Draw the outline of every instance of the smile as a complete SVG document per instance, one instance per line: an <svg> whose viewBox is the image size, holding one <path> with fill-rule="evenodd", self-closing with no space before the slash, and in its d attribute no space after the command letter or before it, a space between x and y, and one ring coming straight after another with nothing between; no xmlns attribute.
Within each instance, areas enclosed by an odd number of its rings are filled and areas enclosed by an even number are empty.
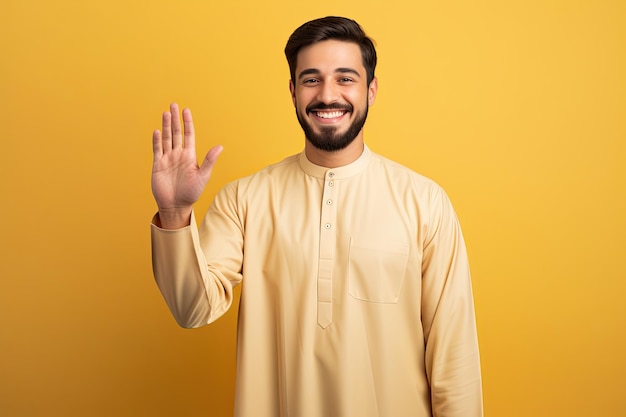
<svg viewBox="0 0 626 417"><path fill-rule="evenodd" d="M318 111L314 113L317 117L325 119L329 119L338 118L344 115L346 111L338 111L328 112Z"/></svg>

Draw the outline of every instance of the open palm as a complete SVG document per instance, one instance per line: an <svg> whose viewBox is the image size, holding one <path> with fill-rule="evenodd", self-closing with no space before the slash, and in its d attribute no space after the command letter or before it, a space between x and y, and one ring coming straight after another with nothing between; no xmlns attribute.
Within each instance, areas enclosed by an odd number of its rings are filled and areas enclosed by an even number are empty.
<svg viewBox="0 0 626 417"><path fill-rule="evenodd" d="M182 111L183 129L178 114L178 108L177 104L171 104L169 112L163 113L162 122L162 131L156 130L153 134L153 149L152 190L159 209L159 213L162 223L169 218L188 218L192 206L200 197L210 177L212 169L222 149L221 145L213 147L207 154L202 164L198 166L195 145L195 135L191 112L188 108Z"/></svg>

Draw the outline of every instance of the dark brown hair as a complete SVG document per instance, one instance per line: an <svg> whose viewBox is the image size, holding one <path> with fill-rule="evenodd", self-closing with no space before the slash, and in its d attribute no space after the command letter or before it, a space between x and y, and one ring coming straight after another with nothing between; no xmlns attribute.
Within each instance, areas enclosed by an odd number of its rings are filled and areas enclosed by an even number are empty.
<svg viewBox="0 0 626 417"><path fill-rule="evenodd" d="M289 65L291 78L295 83L295 74L297 63L297 55L301 48L311 45L317 42L328 40L337 40L350 42L354 42L359 46L361 51L363 64L366 70L367 80L368 86L374 78L377 59L376 51L373 42L365 33L359 24L354 20L342 17L330 16L313 20L303 24L293 32L288 41L285 48L285 54Z"/></svg>

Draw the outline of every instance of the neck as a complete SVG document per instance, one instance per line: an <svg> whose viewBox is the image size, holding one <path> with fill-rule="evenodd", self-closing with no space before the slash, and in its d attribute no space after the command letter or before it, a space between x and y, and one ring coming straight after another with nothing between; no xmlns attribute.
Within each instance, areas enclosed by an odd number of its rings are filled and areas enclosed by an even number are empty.
<svg viewBox="0 0 626 417"><path fill-rule="evenodd" d="M335 168L347 165L357 160L361 155L364 149L364 143L361 132L346 148L332 152L321 150L315 147L307 140L305 144L305 154L308 160L316 165L328 168Z"/></svg>

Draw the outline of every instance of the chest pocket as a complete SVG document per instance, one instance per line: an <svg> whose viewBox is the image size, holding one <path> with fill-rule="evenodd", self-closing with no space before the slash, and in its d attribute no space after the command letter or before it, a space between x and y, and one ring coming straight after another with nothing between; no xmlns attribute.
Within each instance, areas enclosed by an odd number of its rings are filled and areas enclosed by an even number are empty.
<svg viewBox="0 0 626 417"><path fill-rule="evenodd" d="M409 251L409 245L405 244L376 241L357 241L352 237L350 241L349 266L349 294L356 299L380 303L397 303L407 267Z"/></svg>

